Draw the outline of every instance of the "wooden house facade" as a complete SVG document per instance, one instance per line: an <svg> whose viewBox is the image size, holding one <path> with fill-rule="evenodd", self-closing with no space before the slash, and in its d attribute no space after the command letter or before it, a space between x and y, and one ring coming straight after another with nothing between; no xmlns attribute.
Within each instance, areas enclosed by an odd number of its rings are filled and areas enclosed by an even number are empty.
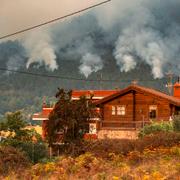
<svg viewBox="0 0 180 180"><path fill-rule="evenodd" d="M116 93L101 100L96 102L96 106L100 108L101 116L101 120L97 124L97 129L98 133L103 130L106 131L106 135L108 138L108 133L115 131L117 136L119 129L119 132L123 130L132 130L130 131L136 130L149 123L152 121L167 121L172 120L173 116L180 112L180 97L174 97L153 89L147 88L137 85L130 85L130 86ZM178 91L180 90L179 88L174 92L179 95Z"/></svg>

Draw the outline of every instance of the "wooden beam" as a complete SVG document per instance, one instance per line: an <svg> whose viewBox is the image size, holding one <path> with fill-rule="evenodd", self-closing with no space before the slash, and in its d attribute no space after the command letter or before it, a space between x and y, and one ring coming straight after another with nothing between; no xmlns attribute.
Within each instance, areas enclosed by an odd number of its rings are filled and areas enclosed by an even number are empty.
<svg viewBox="0 0 180 180"><path fill-rule="evenodd" d="M133 121L137 120L136 119L136 92L134 91L132 91L133 97Z"/></svg>

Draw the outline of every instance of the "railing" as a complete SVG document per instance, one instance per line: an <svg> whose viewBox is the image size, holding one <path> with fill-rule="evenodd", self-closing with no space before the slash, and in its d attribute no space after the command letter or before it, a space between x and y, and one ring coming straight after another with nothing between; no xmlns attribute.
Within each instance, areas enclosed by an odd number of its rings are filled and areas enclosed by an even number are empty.
<svg viewBox="0 0 180 180"><path fill-rule="evenodd" d="M144 125L152 123L149 121L101 121L100 124L100 128L107 129L113 129L111 128L116 129L138 129L143 127Z"/></svg>

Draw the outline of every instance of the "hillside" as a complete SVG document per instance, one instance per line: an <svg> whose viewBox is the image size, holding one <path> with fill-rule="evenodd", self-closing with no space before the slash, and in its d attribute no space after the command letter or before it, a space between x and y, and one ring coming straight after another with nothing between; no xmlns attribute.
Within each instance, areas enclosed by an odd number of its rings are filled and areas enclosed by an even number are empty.
<svg viewBox="0 0 180 180"><path fill-rule="evenodd" d="M154 81L151 75L149 67L141 64L134 70L129 73L121 73L119 70L110 54L105 57L107 59L105 67L100 71L91 74L88 79L100 80L96 82L81 81L75 80L68 80L59 78L55 78L26 75L25 74L11 73L7 74L7 72L0 71L0 80L1 84L0 89L0 114L3 114L8 111L14 111L20 109L28 109L29 112L40 110L42 103L43 97L46 97L47 101L50 101L47 99L54 97L58 87L68 89L109 89L122 88L130 84L133 79L140 79L139 84L151 87L165 91L165 87L166 79ZM48 71L42 67L38 69L32 67L28 70L21 67L20 71L31 72L42 74L71 77L76 78L81 78L86 79L78 72L78 62L73 60L64 60L60 62L60 68L52 73ZM116 82L110 81L106 82L100 81L101 75L103 79L116 80Z"/></svg>
<svg viewBox="0 0 180 180"><path fill-rule="evenodd" d="M49 160L48 158L34 165L28 163L23 154L16 150L11 149L10 162L14 162L18 168L14 167L11 163L9 166L12 167L10 171L6 168L7 162L5 158L1 157L2 162L4 163L0 172L2 172L0 178L13 179L13 180L20 179L36 179L38 180L43 179L64 180L68 179L77 180L119 180L123 179L132 180L161 180L170 179L175 180L180 178L180 157L179 134L158 134L156 135L147 137L143 139L135 141L131 140L102 140L85 142L86 146L75 147L75 152L81 154L72 155L72 148L68 155L63 152L60 156ZM18 161L14 154L18 155L19 159ZM7 148L5 152L11 148ZM2 152L3 152L2 146L1 148ZM22 163L23 159L25 163Z"/></svg>

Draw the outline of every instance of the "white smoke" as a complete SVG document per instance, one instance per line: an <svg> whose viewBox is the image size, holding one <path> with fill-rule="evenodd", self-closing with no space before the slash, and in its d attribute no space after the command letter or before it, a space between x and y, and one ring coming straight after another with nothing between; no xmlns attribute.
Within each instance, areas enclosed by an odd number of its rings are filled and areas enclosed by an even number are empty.
<svg viewBox="0 0 180 180"><path fill-rule="evenodd" d="M121 59L121 61L117 61L117 64L121 67L121 71L123 71L127 72L135 68L136 64L135 60L134 59L131 55L126 55L126 54L122 56L120 55L122 54L118 54L116 57L117 59Z"/></svg>
<svg viewBox="0 0 180 180"><path fill-rule="evenodd" d="M171 63L174 72L178 72L180 70L179 66L179 62L178 55L180 55L179 51L180 47L180 23L179 19L180 15L179 11L180 5L180 0L174 0L170 1L166 0L162 1L151 0L153 1L145 0L132 0L120 1L116 0L107 6L100 9L102 10L96 13L99 24L104 31L112 34L115 32L119 35L115 43L114 56L119 67L121 71L129 71L135 68L136 64L142 62L147 64L151 67L154 78L161 78L164 74L168 67Z"/></svg>
<svg viewBox="0 0 180 180"><path fill-rule="evenodd" d="M4 35L12 33L29 27L34 26L43 22L46 22L50 20L55 19L58 17L64 16L80 10L101 2L104 1L94 0L90 0L86 1L82 0L78 0L74 1L70 0L53 0L55 1L48 0L28 1L20 0L16 2L9 0L3 1L1 2L0 13L0 34ZM8 40L13 40L19 39L22 43L27 53L28 60L26 66L28 69L31 64L36 64L36 66L40 66L44 65L47 69L53 71L59 67L56 61L56 56L55 51L56 41L58 33L57 32L54 42L52 39L53 35L50 33L49 28L45 27L46 28L37 30L37 29L31 31L26 33L18 35L14 37L11 37L0 42ZM63 40L67 38L61 37L63 39L57 45L62 48ZM59 27L57 21L56 26ZM53 27L55 30L55 23ZM65 37L69 36L67 33ZM77 16L81 15L79 13Z"/></svg>
<svg viewBox="0 0 180 180"><path fill-rule="evenodd" d="M71 47L67 49L66 56L68 55L71 58L78 55L81 59L80 60L79 72L85 76L87 78L91 73L96 72L102 69L103 67L103 62L101 58L100 53L95 49L95 45L93 39L89 36L88 36L83 39L76 42L75 41L75 46ZM97 54L98 53L100 54Z"/></svg>
<svg viewBox="0 0 180 180"><path fill-rule="evenodd" d="M117 42L116 47L114 54L117 61L117 63L120 67L121 71L126 71L126 72L135 68L137 59L133 58L133 55L138 57L139 60L143 61L152 67L152 73L155 79L156 78L161 78L163 75L163 65L166 61L166 59L164 55L164 49L163 40L158 37L161 37L157 35L154 31L149 31L148 33L148 30L144 31L144 29L139 31L134 29L131 25L131 29L129 29L125 30L125 33L121 34ZM131 54L131 56L128 55Z"/></svg>
<svg viewBox="0 0 180 180"><path fill-rule="evenodd" d="M30 65L36 63L40 65L45 65L46 68L52 71L59 68L56 61L55 48L53 45L51 38L50 33L44 30L40 30L42 31L36 31L36 33L32 33L28 35L28 39L26 36L22 41L22 42L26 51L27 51L27 55L29 58L27 62L26 66L28 69Z"/></svg>
<svg viewBox="0 0 180 180"><path fill-rule="evenodd" d="M103 53L104 47L98 49L96 46L99 43L108 45L114 48L113 54L120 71L128 72L135 68L138 63L145 63L151 67L154 78L162 78L171 63L174 73L179 73L180 67L179 63L180 51L180 0L174 0L171 1L167 0L160 1L154 0L113 0L113 1L78 17L73 18L59 25L54 25L51 31L35 31L32 35L27 34L26 38L22 41L24 46L27 51L29 59L27 63L27 68L32 64L36 63L47 66L51 71L58 68L55 52L61 52L65 49L68 51L64 51L69 57L73 57L78 54L80 57L80 65L79 70L87 77L93 72L95 72L103 68L103 62L101 58L105 53ZM57 0L55 2L54 12L50 12L51 0L46 0L45 6L42 7L42 0L39 0L39 5L31 7L28 12L33 11L34 7L36 11L35 18L44 15L45 19L38 18L36 19L42 20L49 19L49 14L53 17L57 17L59 11L59 1ZM97 3L94 0L88 3L84 1L78 0L79 4L75 1L70 9L72 12L83 7ZM10 25L19 24L13 17L12 20L7 22L0 20L0 25L5 33L9 28L11 31L12 27L4 28L7 23ZM24 8L25 2L23 0L15 7L20 7L18 14L24 13ZM11 1L9 4L12 8L8 8L9 14L14 14L13 4ZM22 22L27 22L27 18L20 15ZM5 11L0 11L0 18L4 16ZM60 8L65 15L64 6L61 6ZM34 23L34 19L30 15L29 19ZM67 0L69 6L72 1ZM7 20L10 19L8 14ZM66 4L66 0L62 2ZM94 34L95 34L95 38L93 39Z"/></svg>
<svg viewBox="0 0 180 180"><path fill-rule="evenodd" d="M148 26L149 22L152 26L154 20L153 17L148 10L148 9L142 7L140 8L139 6L139 11L135 11L133 14L132 20L130 25L123 29L123 32L121 32L118 39L116 43L116 47L114 52L115 58L116 59L121 71L129 71L135 68L137 60L142 61L146 63L151 66L154 78L159 78L163 77L163 65L166 61L165 53L166 55L164 44L164 40L158 32L152 28Z"/></svg>
<svg viewBox="0 0 180 180"><path fill-rule="evenodd" d="M102 69L103 67L102 61L100 57L94 54L87 53L87 54L82 57L81 62L82 63L79 67L80 73L82 73L86 78L93 72L97 72L97 71Z"/></svg>

